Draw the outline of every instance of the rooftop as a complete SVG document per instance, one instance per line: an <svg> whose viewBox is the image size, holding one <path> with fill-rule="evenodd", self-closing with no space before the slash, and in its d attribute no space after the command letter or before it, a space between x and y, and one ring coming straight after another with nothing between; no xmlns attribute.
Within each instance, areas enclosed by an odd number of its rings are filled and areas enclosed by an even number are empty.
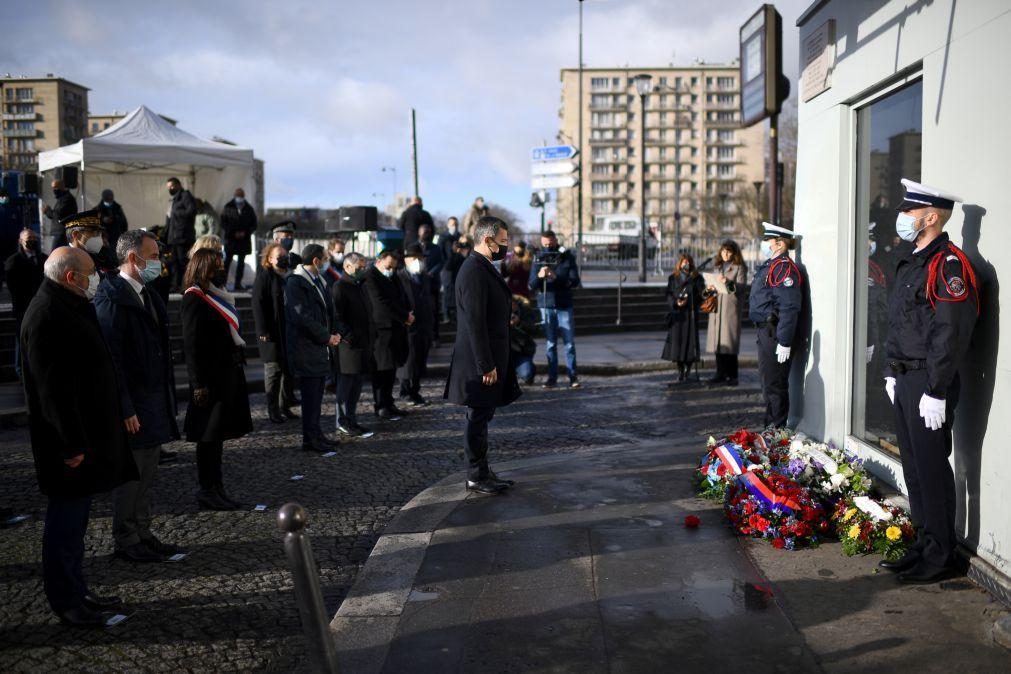
<svg viewBox="0 0 1011 674"><path fill-rule="evenodd" d="M85 86L55 75L49 72L44 76L31 76L23 74L17 75L13 75L10 73L5 73L0 79L0 84L11 82L24 83L39 82L60 81L85 90L90 91L90 88Z"/></svg>

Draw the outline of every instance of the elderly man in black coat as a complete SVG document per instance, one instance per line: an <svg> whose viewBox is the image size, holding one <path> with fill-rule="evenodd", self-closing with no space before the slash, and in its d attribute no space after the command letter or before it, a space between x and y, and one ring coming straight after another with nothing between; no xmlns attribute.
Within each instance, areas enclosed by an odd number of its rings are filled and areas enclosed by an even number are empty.
<svg viewBox="0 0 1011 674"><path fill-rule="evenodd" d="M197 212L197 203L189 190L185 190L177 177L168 178L167 187L170 197L166 220L166 244L171 247L172 255L171 259L173 284L175 288L182 290L184 275L188 260L188 253L196 239L195 223Z"/></svg>
<svg viewBox="0 0 1011 674"><path fill-rule="evenodd" d="M402 287L395 277L397 259L393 250L385 250L379 253L373 266L366 271L364 284L369 303L375 335L372 383L376 415L385 420L396 421L407 414L394 405L393 392L396 370L406 362L409 350L407 328L416 321Z"/></svg>
<svg viewBox="0 0 1011 674"><path fill-rule="evenodd" d="M257 224L257 216L251 205L246 201L244 190L239 188L234 191L234 198L225 205L221 214L221 223L224 235L224 246L225 252L224 263L226 271L230 268L233 258L237 261L234 279L234 290L243 290L242 280L245 267L245 257L252 253L251 238L255 232Z"/></svg>
<svg viewBox="0 0 1011 674"><path fill-rule="evenodd" d="M425 254L420 243L408 245L405 251L405 267L396 273L415 320L408 329L408 357L406 362L398 371L400 382L400 398L408 398L410 406L424 406L429 403L420 395L421 378L427 373L427 360L432 344L435 319L432 309L431 278L426 269Z"/></svg>
<svg viewBox="0 0 1011 674"><path fill-rule="evenodd" d="M339 366L337 376L337 429L341 434L353 437L371 437L374 432L359 424L357 416L357 405L360 398L364 376L370 371L375 338L369 303L363 285L366 269L366 259L358 253L350 253L343 258L343 274L331 287L336 320L342 329L340 344L338 348Z"/></svg>
<svg viewBox="0 0 1011 674"><path fill-rule="evenodd" d="M404 245L406 246L418 241L419 237L419 228L423 225L427 225L434 229L434 223L432 217L428 211L423 208L421 196L414 196L410 204L401 215L398 221L398 227L404 234Z"/></svg>
<svg viewBox="0 0 1011 674"><path fill-rule="evenodd" d="M457 333L445 395L450 401L468 407L464 441L464 446L468 467L467 490L496 495L513 484L512 480L500 480L488 466L488 427L497 407L508 405L520 395L515 370L509 363L510 346L511 292L493 262L503 260L509 245L507 223L493 216L482 216L475 227L475 254L468 256L462 265L456 281Z"/></svg>
<svg viewBox="0 0 1011 674"><path fill-rule="evenodd" d="M98 280L92 259L85 252L63 246L53 251L44 265L45 280L28 309L22 325L24 380L31 441L39 487L48 498L42 549L45 594L53 610L64 623L96 627L105 624L101 611L120 605L119 597L99 597L90 592L83 575L84 539L88 523L92 495L112 489L138 476L129 444L114 365L88 295Z"/></svg>
<svg viewBox="0 0 1011 674"><path fill-rule="evenodd" d="M286 343L289 369L293 375L299 378L302 410L303 450L321 452L339 445L338 441L328 439L322 431L320 418L326 378L333 372L333 348L338 346L341 340L330 294L321 275L324 262L330 262L325 250L320 244L309 244L303 250L301 256L302 262L288 279L285 288L285 303Z"/></svg>
<svg viewBox="0 0 1011 674"><path fill-rule="evenodd" d="M135 562L156 562L186 551L181 548L159 540L152 532L149 495L156 476L162 444L180 438L175 416L176 410L167 310L158 294L146 287L146 283L160 277L161 271L158 244L154 235L143 230L130 230L120 236L117 245L117 256L121 263L118 274L107 275L101 284L94 300L97 316L111 354L119 387L121 408L140 479L123 484L114 491L113 532L116 556Z"/></svg>
<svg viewBox="0 0 1011 674"><path fill-rule="evenodd" d="M20 346L20 333L22 322L28 307L44 280L43 269L47 256L41 252L40 238L32 229L23 229L19 235L18 242L18 250L5 261L4 272L11 296L12 312L15 318L15 370L19 380L22 376Z"/></svg>

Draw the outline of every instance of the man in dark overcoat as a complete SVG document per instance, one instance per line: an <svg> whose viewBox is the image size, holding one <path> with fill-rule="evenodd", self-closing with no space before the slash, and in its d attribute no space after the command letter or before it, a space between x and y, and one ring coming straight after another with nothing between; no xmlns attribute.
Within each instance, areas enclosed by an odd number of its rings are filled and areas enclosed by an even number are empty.
<svg viewBox="0 0 1011 674"><path fill-rule="evenodd" d="M369 303L363 286L366 269L366 259L358 253L351 253L343 258L343 274L333 285L331 289L336 319L341 328L341 342L338 348L339 362L339 371L336 375L337 403L337 429L341 434L353 437L372 437L372 431L358 423L357 406L360 397L364 376L370 372L375 338Z"/></svg>
<svg viewBox="0 0 1011 674"><path fill-rule="evenodd" d="M128 221L121 205L115 199L113 189L104 189L101 194L102 199L97 207L103 227L105 231L108 245L113 252L115 251L119 236L129 229Z"/></svg>
<svg viewBox="0 0 1011 674"><path fill-rule="evenodd" d="M18 250L5 261L4 272L11 296L12 310L15 320L15 370L19 380L21 377L20 330L27 308L44 280L43 269L47 256L41 252L40 236L30 229L23 229L19 235Z"/></svg>
<svg viewBox="0 0 1011 674"><path fill-rule="evenodd" d="M423 406L429 404L420 394L421 378L427 373L427 362L433 339L434 317L432 309L431 278L426 269L425 254L419 243L408 245L405 251L405 267L397 271L396 275L415 320L408 329L408 357L406 362L398 371L400 382L400 398L407 398L411 406Z"/></svg>
<svg viewBox="0 0 1011 674"><path fill-rule="evenodd" d="M414 196L411 201L410 204L401 215L398 221L398 227L404 234L404 245L406 246L418 241L419 235L419 228L423 225L427 225L434 229L434 222L429 212L423 208L423 203L420 196Z"/></svg>
<svg viewBox="0 0 1011 674"><path fill-rule="evenodd" d="M257 224L257 216L251 205L246 201L244 190L239 188L234 191L234 198L225 205L221 214L221 223L224 236L224 247L225 251L224 264L227 273L234 257L236 264L234 286L234 290L243 290L242 280L245 267L245 256L252 254L251 237L255 232Z"/></svg>
<svg viewBox="0 0 1011 674"><path fill-rule="evenodd" d="M407 414L394 405L393 392L396 370L406 362L408 355L407 329L415 320L401 285L395 278L397 263L396 255L389 249L379 253L373 266L367 270L364 285L369 302L375 337L372 382L376 416L388 420L397 420Z"/></svg>
<svg viewBox="0 0 1011 674"><path fill-rule="evenodd" d="M161 276L161 266L158 244L154 235L143 230L129 230L119 237L117 254L120 261L119 273L107 275L101 284L94 300L97 315L115 366L122 412L140 479L123 484L114 491L113 530L116 556L135 562L156 562L186 551L178 546L160 541L151 531L150 493L156 477L162 444L180 438L176 420L175 390L169 339L168 313L160 297L145 285Z"/></svg>
<svg viewBox="0 0 1011 674"><path fill-rule="evenodd" d="M171 247L172 255L172 278L174 287L183 290L183 278L188 261L189 250L195 242L196 236L195 223L197 212L197 203L189 190L183 189L181 182L178 178L172 177L167 182L167 187L170 197L166 220L166 243Z"/></svg>
<svg viewBox="0 0 1011 674"><path fill-rule="evenodd" d="M493 262L503 260L509 245L507 223L493 216L483 216L475 227L475 254L468 256L461 266L456 282L457 333L445 395L449 401L467 407L464 447L468 467L467 490L496 495L511 485L512 481L499 479L488 465L488 424L494 416L496 408L510 404L520 395L514 368L509 363L510 347L511 292Z"/></svg>
<svg viewBox="0 0 1011 674"><path fill-rule="evenodd" d="M43 206L43 214L51 221L45 232L46 238L45 249L50 251L58 247L68 245L67 233L61 222L66 218L78 212L77 202L74 196L65 186L63 180L57 179L52 181L51 186L55 201L52 207L47 204Z"/></svg>
<svg viewBox="0 0 1011 674"><path fill-rule="evenodd" d="M86 252L64 246L53 251L44 265L45 280L29 307L22 324L23 372L31 442L40 490L48 499L42 546L44 589L51 608L67 624L96 627L105 624L101 611L120 605L120 599L91 594L83 575L84 540L89 518L92 495L108 491L138 476L127 436L113 361L88 296L98 281L93 260Z"/></svg>

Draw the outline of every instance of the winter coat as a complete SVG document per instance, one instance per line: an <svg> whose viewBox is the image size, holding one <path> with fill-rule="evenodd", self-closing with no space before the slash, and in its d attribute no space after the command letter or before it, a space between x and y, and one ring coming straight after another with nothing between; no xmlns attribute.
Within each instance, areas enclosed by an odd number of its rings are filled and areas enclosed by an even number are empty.
<svg viewBox="0 0 1011 674"><path fill-rule="evenodd" d="M314 280L304 266L300 265L288 278L285 287L285 318L288 367L294 377L325 377L332 373L332 353L328 343L330 336L339 333L334 314L332 300L322 279Z"/></svg>
<svg viewBox="0 0 1011 674"><path fill-rule="evenodd" d="M244 202L241 209L233 199L224 206L220 216L223 233L223 241L226 254L237 255L248 255L252 253L251 238L255 232L257 224L257 216L249 202Z"/></svg>
<svg viewBox="0 0 1011 674"><path fill-rule="evenodd" d="M113 201L111 206L106 206L104 202L100 202L97 208L105 231L109 247L114 251L119 237L124 232L128 230L128 222L124 212L121 206L118 202Z"/></svg>
<svg viewBox="0 0 1011 674"><path fill-rule="evenodd" d="M446 262L446 258L443 252L443 248L429 241L421 242L422 249L425 256L425 270L431 278L436 291L437 290L441 274Z"/></svg>
<svg viewBox="0 0 1011 674"><path fill-rule="evenodd" d="M21 319L25 314L31 301L36 294L44 279L43 269L47 256L39 251L35 252L34 261L22 249L7 258L4 267L5 278L10 291L13 313L16 319Z"/></svg>
<svg viewBox="0 0 1011 674"><path fill-rule="evenodd" d="M725 276L730 293L716 295L718 311L708 314L707 351L716 354L738 354L740 349L741 313L741 299L743 295L743 287L747 282L747 267L728 262L719 271Z"/></svg>
<svg viewBox="0 0 1011 674"><path fill-rule="evenodd" d="M150 311L122 274L107 276L99 286L94 301L98 319L111 353L117 379L123 419L136 415L140 424L139 432L129 436L131 448L146 448L179 439L180 435L176 422L175 385L169 337L168 313L160 297L151 289L144 290L151 304Z"/></svg>
<svg viewBox="0 0 1011 674"><path fill-rule="evenodd" d="M197 211L197 204L189 190L181 189L178 193L171 197L169 213L166 220L167 231L166 242L171 245L179 245L192 246L196 239L195 222Z"/></svg>
<svg viewBox="0 0 1011 674"><path fill-rule="evenodd" d="M64 191L61 195L57 197L49 215L48 216L50 223L46 233L50 236L55 237L53 248L67 245L67 238L64 226L60 225L60 220L75 214L78 212L77 202L73 194L68 191Z"/></svg>
<svg viewBox="0 0 1011 674"><path fill-rule="evenodd" d="M405 363L409 353L406 322L408 318L409 304L400 284L393 278L387 278L373 265L366 272L364 286L370 305L370 312L376 337L373 350L374 366L377 371L385 371L397 368Z"/></svg>
<svg viewBox="0 0 1011 674"><path fill-rule="evenodd" d="M508 405L521 395L515 372L510 362L510 321L512 312L511 295L505 282L494 265L480 253L475 252L468 256L462 265L456 281L457 334L444 396L453 403L473 407L498 407ZM483 385L482 376L493 369L497 371L497 382L490 386Z"/></svg>
<svg viewBox="0 0 1011 674"><path fill-rule="evenodd" d="M370 313L370 305L363 283L345 275L332 286L331 292L334 308L335 318L341 329L341 342L338 348L340 373L350 375L365 374L369 372L373 356L375 337L373 322Z"/></svg>
<svg viewBox="0 0 1011 674"><path fill-rule="evenodd" d="M578 266L571 251L563 250L557 252L557 264L552 266L555 278L546 281L538 276L540 269L544 266L545 254L552 251L542 250L535 259L530 268L528 279L528 287L532 294L538 294L538 304L540 308L561 309L569 309L573 307L573 301L572 290L580 286L580 279Z"/></svg>
<svg viewBox="0 0 1011 674"><path fill-rule="evenodd" d="M181 304L181 313L185 359L189 376L190 399L184 424L186 439L191 442L217 442L241 437L252 431L252 426L246 381L243 368L244 358L242 347L233 342L229 325L221 314L195 293L184 293ZM204 407L198 406L193 399L193 391L199 388L209 389L210 400Z"/></svg>
<svg viewBox="0 0 1011 674"><path fill-rule="evenodd" d="M406 209L401 215L398 221L398 227L404 234L404 247L419 240L418 230L421 225L426 224L434 230L434 223L431 215L419 204L413 204Z"/></svg>
<svg viewBox="0 0 1011 674"><path fill-rule="evenodd" d="M284 363L286 358L285 342L286 338L284 295L286 279L271 269L259 268L254 283L251 298L259 352L262 361L266 363ZM260 338L266 336L267 342Z"/></svg>
<svg viewBox="0 0 1011 674"><path fill-rule="evenodd" d="M700 359L698 324L698 309L702 300L702 294L705 288L703 279L700 274L675 273L669 277L665 295L670 311L668 315L668 333L662 354L662 359L674 362L690 363ZM684 306L679 306L677 300L682 297L687 300Z"/></svg>
<svg viewBox="0 0 1011 674"><path fill-rule="evenodd" d="M440 277L441 283L445 286L450 285L454 279L460 263L454 259L461 257L454 249L455 244L458 242L461 235L459 231L454 233L447 231L439 235L437 246L438 246L442 254L443 265L440 270Z"/></svg>
<svg viewBox="0 0 1011 674"><path fill-rule="evenodd" d="M54 498L75 498L108 491L138 476L126 432L113 360L102 333L93 305L83 297L46 278L30 305L22 323L21 337L24 383L32 448L41 493ZM83 462L76 468L69 468L63 461L84 454Z"/></svg>

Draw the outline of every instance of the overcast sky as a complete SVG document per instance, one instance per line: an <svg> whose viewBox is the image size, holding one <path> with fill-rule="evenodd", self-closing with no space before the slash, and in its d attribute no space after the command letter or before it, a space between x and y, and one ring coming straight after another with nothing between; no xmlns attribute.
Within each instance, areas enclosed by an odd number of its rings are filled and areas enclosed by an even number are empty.
<svg viewBox="0 0 1011 674"><path fill-rule="evenodd" d="M410 190L410 108L417 109L421 193L429 210L460 215L478 194L509 207L531 224L538 213L529 207L529 148L554 139L558 129L559 69L577 66L578 0L413 0L244 2L175 0L171 2L36 0L4 14L4 40L0 41L0 70L14 74L57 74L89 87L92 113L130 110L142 104L179 121L180 127L204 137L220 136L253 149L266 163L266 205L383 204L391 199L394 178L380 167L395 166L398 192ZM696 56L710 62L727 62L738 54L738 28L761 4L752 0L585 0L584 5L584 62L587 67L689 65ZM797 18L811 0L775 2L783 17L785 70L797 89Z"/></svg>

